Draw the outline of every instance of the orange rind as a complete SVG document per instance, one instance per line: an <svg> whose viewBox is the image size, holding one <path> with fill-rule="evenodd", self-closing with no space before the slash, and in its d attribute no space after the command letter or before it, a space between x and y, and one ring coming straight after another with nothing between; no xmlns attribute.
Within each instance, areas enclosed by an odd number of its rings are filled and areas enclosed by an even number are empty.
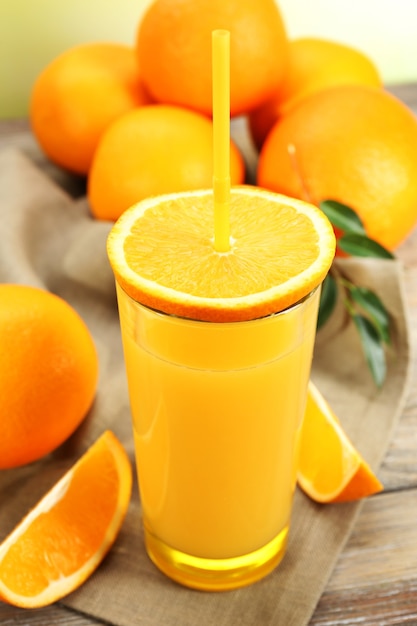
<svg viewBox="0 0 417 626"><path fill-rule="evenodd" d="M49 605L65 596L80 586L98 566L116 539L126 513L131 496L132 474L130 461L120 442L110 431L106 431L38 503L0 545L0 600L19 607L34 608Z"/></svg>
<svg viewBox="0 0 417 626"><path fill-rule="evenodd" d="M310 380L306 409L301 430L299 448L298 483L302 490L313 500L320 503L341 502L347 502L370 496L383 490L383 486L370 467L353 445L345 433L338 419L327 402L314 384Z"/></svg>

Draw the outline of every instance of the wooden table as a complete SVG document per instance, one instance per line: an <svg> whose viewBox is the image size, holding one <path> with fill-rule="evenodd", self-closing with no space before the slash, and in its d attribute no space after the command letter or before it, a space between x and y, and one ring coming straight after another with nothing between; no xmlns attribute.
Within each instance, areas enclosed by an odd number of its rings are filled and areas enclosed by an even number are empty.
<svg viewBox="0 0 417 626"><path fill-rule="evenodd" d="M405 408L380 471L380 477L385 487L384 492L365 502L356 526L339 559L336 567L310 621L310 626L352 625L383 626L410 624L417 625L417 352L413 356L412 377L408 398ZM0 603L0 625L5 626L98 626L106 623L85 616L57 604L43 609L26 611ZM406 270L406 291L410 316L412 345L417 348L417 229L395 254L404 262ZM401 85L390 89L417 113L417 85ZM22 128L21 121L0 123L0 137ZM359 551L362 558L356 558Z"/></svg>

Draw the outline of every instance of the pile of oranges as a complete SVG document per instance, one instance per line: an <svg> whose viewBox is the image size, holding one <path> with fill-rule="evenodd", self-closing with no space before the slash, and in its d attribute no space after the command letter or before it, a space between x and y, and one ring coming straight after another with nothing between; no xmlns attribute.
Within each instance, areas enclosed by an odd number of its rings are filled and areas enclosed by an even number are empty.
<svg viewBox="0 0 417 626"><path fill-rule="evenodd" d="M209 187L212 183L211 56L211 32L219 28L231 31L231 117L244 116L254 144L260 152L256 181L257 185L318 204L323 199L335 199L353 208L362 219L369 236L392 251L407 236L417 222L417 122L412 112L383 88L378 68L364 53L340 43L313 38L289 39L277 0L181 0L154 0L137 24L136 37L131 46L112 43L90 43L67 50L43 70L34 84L30 112L33 131L45 153L58 165L88 178L88 195L93 217L115 221L126 208L147 196ZM231 184L245 183L245 161L233 141L231 147Z"/></svg>

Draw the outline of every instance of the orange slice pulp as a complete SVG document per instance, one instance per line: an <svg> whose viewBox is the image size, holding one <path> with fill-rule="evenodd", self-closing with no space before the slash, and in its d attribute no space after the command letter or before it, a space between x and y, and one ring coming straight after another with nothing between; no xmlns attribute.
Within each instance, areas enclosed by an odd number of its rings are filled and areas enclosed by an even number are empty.
<svg viewBox="0 0 417 626"><path fill-rule="evenodd" d="M301 488L309 497L318 502L324 503L333 502L346 502L372 495L382 490L383 486L366 462L352 444L344 432L338 419L315 385L310 380L308 392L307 404L301 431L299 452L298 483Z"/></svg>
<svg viewBox="0 0 417 626"><path fill-rule="evenodd" d="M318 208L304 202L251 186L238 186L231 189L230 211L231 248L229 252L218 253L214 247L214 218L213 195L211 190L185 192L149 198L128 209L115 224L109 236L107 248L109 259L118 283L134 299L149 307L171 314L207 321L227 322L254 319L282 310L299 301L321 283L329 269L334 256L335 240L332 226Z"/></svg>
<svg viewBox="0 0 417 626"><path fill-rule="evenodd" d="M52 603L79 587L97 567L114 542L126 513L131 495L132 474L130 462L122 445L110 431L106 431L79 460L53 487L0 545L0 599L16 606L31 608L44 606Z"/></svg>

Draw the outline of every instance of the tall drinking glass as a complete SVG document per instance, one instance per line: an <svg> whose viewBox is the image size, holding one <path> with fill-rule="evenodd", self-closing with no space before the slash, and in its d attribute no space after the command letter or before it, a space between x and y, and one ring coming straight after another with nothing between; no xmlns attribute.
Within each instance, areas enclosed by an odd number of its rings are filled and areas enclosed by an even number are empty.
<svg viewBox="0 0 417 626"><path fill-rule="evenodd" d="M225 590L249 584L263 577L277 565L284 555L289 529L297 463L297 445L305 404L313 351L320 287L290 308L263 318L240 322L216 323L181 318L148 308L133 299L117 284L118 303L130 399L146 548L151 559L165 574L184 585L205 590Z"/></svg>

